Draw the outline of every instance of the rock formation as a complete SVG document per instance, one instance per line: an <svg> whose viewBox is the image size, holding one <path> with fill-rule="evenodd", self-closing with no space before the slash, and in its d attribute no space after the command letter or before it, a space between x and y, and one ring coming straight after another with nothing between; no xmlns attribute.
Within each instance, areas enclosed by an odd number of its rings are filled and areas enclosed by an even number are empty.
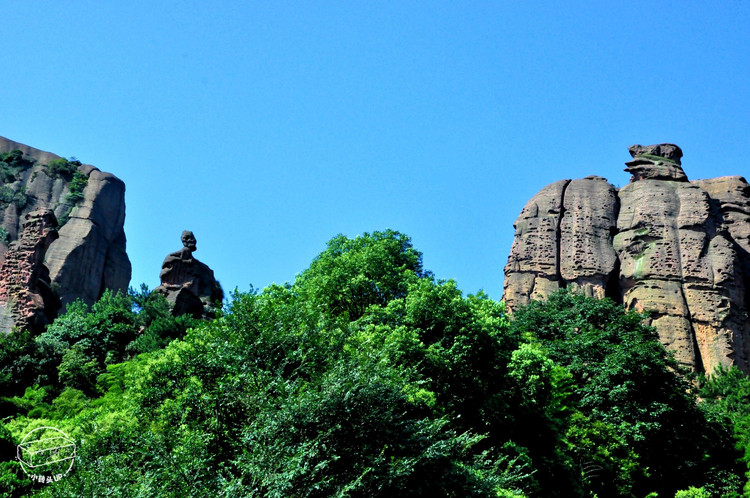
<svg viewBox="0 0 750 498"><path fill-rule="evenodd" d="M194 258L192 253L197 249L195 237L191 231L183 231L181 238L183 244L183 248L166 256L160 275L161 285L153 291L165 296L172 307L172 311L175 316L189 314L197 318L215 316L215 309L221 307L223 299L223 291L220 285L215 279L213 271L206 265Z"/></svg>
<svg viewBox="0 0 750 498"><path fill-rule="evenodd" d="M16 329L30 330L35 333L41 333L46 325L52 321L61 305L60 301L51 290L49 271L43 263L45 254L50 244L58 238L57 221L51 210L40 210L26 214L19 239L10 245L0 269L0 330L10 330Z"/></svg>
<svg viewBox="0 0 750 498"><path fill-rule="evenodd" d="M125 186L121 180L92 166L62 159L58 156L0 137L0 262L4 259L10 244L18 239L25 215L41 209L51 209L59 222L59 238L52 243L46 253L45 263L49 270L52 285L65 305L80 297L89 304L96 301L106 289L126 291L129 284L131 268L125 249L124 218L125 214L124 195ZM0 326L0 333L9 331Z"/></svg>
<svg viewBox="0 0 750 498"><path fill-rule="evenodd" d="M750 324L748 320L750 272L750 187L744 178L736 176L690 182L681 165L682 150L672 143L646 146L634 145L629 148L632 159L625 170L632 175L630 183L618 191L602 177L588 177L581 180L564 180L545 187L526 204L515 224L516 234L505 271L504 299L510 310L527 303L531 298L544 297L562 287L576 288L590 296L613 298L630 309L647 310L663 344L674 353L678 361L696 370L711 372L718 366L735 364L750 373Z"/></svg>

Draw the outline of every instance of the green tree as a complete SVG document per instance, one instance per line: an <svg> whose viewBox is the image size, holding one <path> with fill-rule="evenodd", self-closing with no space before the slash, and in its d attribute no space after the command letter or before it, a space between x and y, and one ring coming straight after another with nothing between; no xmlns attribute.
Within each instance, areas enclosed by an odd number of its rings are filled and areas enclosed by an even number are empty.
<svg viewBox="0 0 750 498"><path fill-rule="evenodd" d="M712 494L704 488L699 488L691 487L686 490L679 491L675 494L675 498L711 498Z"/></svg>
<svg viewBox="0 0 750 498"><path fill-rule="evenodd" d="M47 348L65 389L34 388L16 401L70 429L81 445L75 473L39 492L44 496L117 495L224 496L470 496L642 496L655 491L667 497L690 486L728 497L739 489L727 416L704 408L643 319L608 301L598 301L564 292L518 311L510 323L503 306L484 295L464 296L453 281L439 281L422 268L421 255L403 234L387 230L350 239L338 236L293 283L235 295L216 321L197 322L184 333L163 315L164 303L143 292L126 300L112 295L90 309L73 307L56 328L51 326L38 346ZM14 435L43 420L30 420L30 413L7 422ZM86 390L101 389L101 397L85 396Z"/></svg>
<svg viewBox="0 0 750 498"><path fill-rule="evenodd" d="M744 453L743 460L747 469L750 469L750 377L734 366L730 368L721 366L710 376L701 376L699 395L703 401L702 405L707 413L709 418L717 423L732 427L737 448ZM750 494L750 471L745 471L744 487L745 495Z"/></svg>
<svg viewBox="0 0 750 498"><path fill-rule="evenodd" d="M81 301L69 304L65 313L59 317L41 335L34 337L28 332L15 332L0 336L0 391L5 396L0 399L0 415L16 414L21 407L14 399L22 396L26 389L32 386L45 386L50 395L57 395L66 387L82 390L89 396L98 396L97 377L105 371L107 366L129 359L140 353L158 350L166 346L171 340L184 335L186 330L200 322L189 317L173 317L163 296L151 293L144 285L139 292L132 290L127 294L106 291L99 301L90 307Z"/></svg>
<svg viewBox="0 0 750 498"><path fill-rule="evenodd" d="M0 423L0 497L7 498L21 496L30 491L31 486L31 482L22 470L19 462L13 459L16 454L16 442L8 430Z"/></svg>
<svg viewBox="0 0 750 498"><path fill-rule="evenodd" d="M654 329L644 325L642 315L624 310L609 299L597 300L561 290L544 301L533 302L514 315L513 326L519 333L540 344L548 353L551 359L569 371L576 386L572 398L577 408L587 419L605 424L589 426L598 431L617 432L634 454L629 455L618 449L619 456L609 462L603 461L601 454L582 451L586 446L574 448L574 452L585 462L591 462L621 476L616 480L631 479L633 493L640 494L656 491L663 495L673 493L687 484L724 486L725 476L737 473L736 454L730 450L730 435L725 425L713 423L699 407L693 390L682 369L658 341ZM601 439L596 434L586 435L579 423L575 433L577 441L584 442L590 437Z"/></svg>
<svg viewBox="0 0 750 498"><path fill-rule="evenodd" d="M402 297L406 294L409 283L427 275L422 268L422 255L414 249L409 238L401 233L390 230L382 232L366 233L353 239L340 235L329 241L328 246L297 279L296 288L305 294L311 301L316 302L333 315L347 313L351 320L358 319L371 304L384 305L391 299Z"/></svg>
<svg viewBox="0 0 750 498"><path fill-rule="evenodd" d="M183 339L124 364L140 363L132 376L115 380L116 365L99 382L110 386L102 400L117 399L136 424L84 434L89 446L81 451L82 467L90 462L97 472L83 471L54 486L63 494L105 489L104 482L119 493L145 493L150 483L159 482L160 493L221 495L242 492L264 496L392 495L397 494L464 496L470 494L492 496L534 486L534 470L527 451L488 430L502 415L503 390L511 380L503 374L518 342L509 336L501 306L481 295L464 298L452 282L437 282L421 268L421 256L404 236L393 231L347 239L338 237L292 285L270 287L261 293L236 294L227 312L216 320L191 329ZM117 462L131 462L128 470L107 474ZM353 289L366 289L365 298L352 294ZM139 448L158 448L149 454Z"/></svg>

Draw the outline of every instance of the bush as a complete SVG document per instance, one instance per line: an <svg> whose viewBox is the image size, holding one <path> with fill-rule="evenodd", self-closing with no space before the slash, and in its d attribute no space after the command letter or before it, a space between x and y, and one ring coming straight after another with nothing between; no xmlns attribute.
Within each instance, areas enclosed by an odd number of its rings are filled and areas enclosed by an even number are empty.
<svg viewBox="0 0 750 498"><path fill-rule="evenodd" d="M78 171L78 168L81 164L81 162L76 160L70 160L63 158L51 160L45 167L45 169L48 175L52 178L70 178L74 173Z"/></svg>
<svg viewBox="0 0 750 498"><path fill-rule="evenodd" d="M12 203L16 205L19 210L24 208L28 201L28 197L25 192L25 187L20 187L18 191L14 190L12 186L8 185L2 185L0 188L0 207L4 207Z"/></svg>
<svg viewBox="0 0 750 498"><path fill-rule="evenodd" d="M691 487L686 490L679 491L675 494L675 498L710 498L712 497L711 493L702 488Z"/></svg>
<svg viewBox="0 0 750 498"><path fill-rule="evenodd" d="M84 197L83 193L88 181L88 176L77 170L73 173L72 179L68 185L68 193L66 196L66 201L73 205L81 201Z"/></svg>
<svg viewBox="0 0 750 498"><path fill-rule="evenodd" d="M725 476L741 473L737 463L738 453L733 451L729 427L710 418L698 405L694 390L676 361L661 345L653 328L643 325L643 315L627 311L609 299L595 300L563 290L552 295L545 301L535 301L514 314L513 327L543 347L553 361L567 369L572 375L574 387L570 400L584 418L570 428L569 435L579 445L572 449L577 458L594 464L616 477L609 479L642 495L655 490L661 495L673 493L686 485L737 486ZM590 442L608 439L608 432L620 436L607 443L611 453L603 454ZM615 491L594 490L600 495L612 495ZM616 494L626 491L622 487Z"/></svg>
<svg viewBox="0 0 750 498"><path fill-rule="evenodd" d="M34 162L23 158L23 153L19 150L14 150L7 153L0 153L0 183L5 184L15 182L18 178L20 172L33 166Z"/></svg>

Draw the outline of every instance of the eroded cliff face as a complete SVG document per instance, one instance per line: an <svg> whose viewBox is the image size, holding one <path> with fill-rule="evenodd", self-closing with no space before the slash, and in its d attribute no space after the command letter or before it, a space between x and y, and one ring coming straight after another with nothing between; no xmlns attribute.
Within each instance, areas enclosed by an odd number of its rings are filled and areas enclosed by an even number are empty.
<svg viewBox="0 0 750 498"><path fill-rule="evenodd" d="M750 330L747 288L750 281L750 188L744 178L736 176L690 182L681 165L682 150L671 143L650 146L633 146L629 149L633 158L625 168L632 176L630 183L619 190L600 177L561 181L544 188L530 200L515 223L516 233L505 273L504 299L510 310L527 303L532 298L543 298L562 286L576 288L591 296L612 298L630 309L647 310L663 344L672 351L680 362L696 370L713 372L717 366L735 364L750 373Z"/></svg>
<svg viewBox="0 0 750 498"><path fill-rule="evenodd" d="M0 137L0 154L5 154L6 162L0 164L2 183L0 194L0 263L5 260L10 244L18 239L25 216L29 213L43 209L52 210L59 223L59 237L47 249L44 263L49 270L51 286L65 305L80 297L90 305L97 300L106 289L126 291L130 282L131 266L125 250L126 241L123 228L125 214L124 183L116 177L89 165L69 163L70 170L57 171L49 166L61 157ZM6 155L13 151L21 151L11 158Z"/></svg>
<svg viewBox="0 0 750 498"><path fill-rule="evenodd" d="M17 328L39 333L56 317L61 304L59 300L52 291L48 268L42 263L48 246L59 236L56 229L58 223L52 211L43 209L29 213L24 216L23 227L18 240L12 243L0 268L0 330L8 331Z"/></svg>

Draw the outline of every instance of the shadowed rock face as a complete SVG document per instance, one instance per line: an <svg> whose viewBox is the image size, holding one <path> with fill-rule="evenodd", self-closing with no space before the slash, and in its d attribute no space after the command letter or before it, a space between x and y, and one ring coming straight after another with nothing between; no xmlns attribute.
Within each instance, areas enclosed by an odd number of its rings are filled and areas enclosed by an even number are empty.
<svg viewBox="0 0 750 498"><path fill-rule="evenodd" d="M619 191L599 177L559 182L544 188L527 204L515 224L516 233L505 273L504 299L511 310L528 302L530 298L545 297L559 287L573 287L595 297L608 296L632 309L647 310L663 344L672 351L680 362L696 370L711 372L718 366L735 364L750 373L750 325L747 320L749 300L746 289L750 280L750 188L744 178L736 176L690 182L681 167L682 150L673 144L629 147L633 160L626 164L632 181ZM548 209L544 206L559 206L559 210Z"/></svg>
<svg viewBox="0 0 750 498"><path fill-rule="evenodd" d="M3 188L14 194L18 202L0 203L0 227L4 236L0 238L0 262L4 259L10 243L18 239L25 214L42 209L50 209L60 222L59 238L52 243L46 253L45 264L48 268L52 285L65 305L80 297L89 304L94 303L106 289L126 291L130 282L131 266L125 250L125 236L123 228L125 213L124 195L125 187L121 180L90 165L77 166L78 176L85 179L85 185L76 198L71 199L72 175L53 175L46 166L58 156L0 137L0 153L8 153L15 150L21 150L24 164L4 180Z"/></svg>

